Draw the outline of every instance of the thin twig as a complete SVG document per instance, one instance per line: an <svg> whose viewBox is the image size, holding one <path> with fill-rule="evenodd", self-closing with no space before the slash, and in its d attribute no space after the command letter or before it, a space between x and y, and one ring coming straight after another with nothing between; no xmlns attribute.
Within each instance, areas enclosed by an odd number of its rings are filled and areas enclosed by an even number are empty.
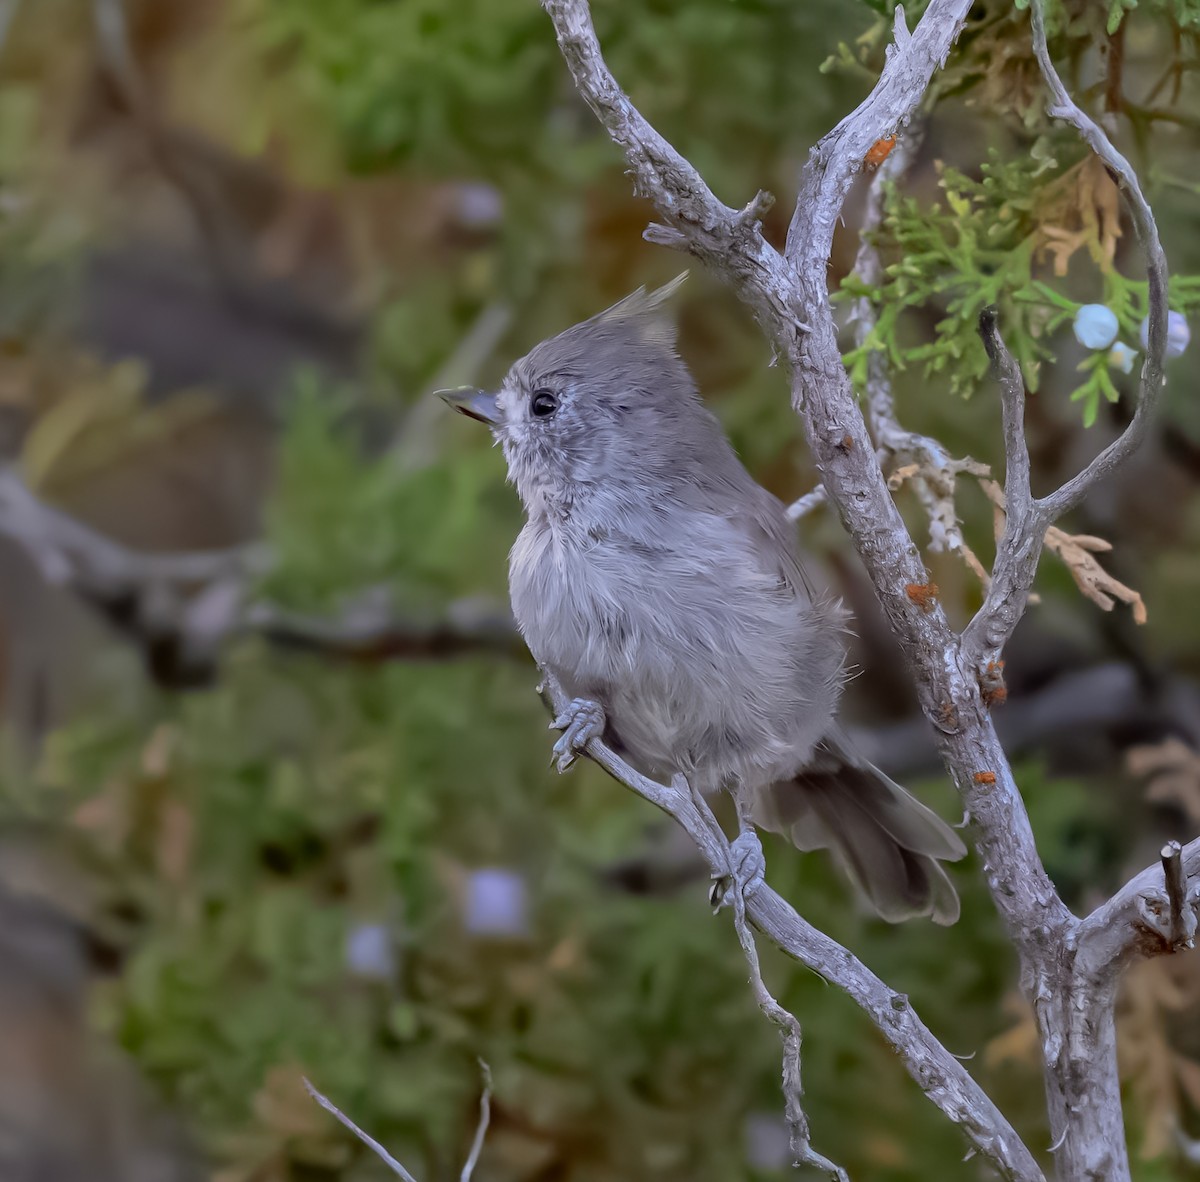
<svg viewBox="0 0 1200 1182"><path fill-rule="evenodd" d="M1200 877L1200 837L1183 847L1172 841L1161 849L1159 862L1142 870L1081 922L1078 936L1079 958L1087 960L1087 971L1097 979L1113 979L1130 961L1191 947L1197 934L1200 905L1200 884L1188 885L1189 880Z"/></svg>
<svg viewBox="0 0 1200 1182"><path fill-rule="evenodd" d="M945 449L935 439L902 427L896 411L893 390L883 349L874 349L867 355L865 388L867 416L880 464L885 470L899 463L906 473L929 521L930 551L957 553L974 571L980 564L965 541L955 502L957 474ZM866 285L876 286L883 277L883 264L872 237L883 222L886 188L904 178L917 156L924 134L920 125L914 125L900 138L872 179L863 215L854 271ZM854 343L859 350L867 345L878 321L870 298L863 296L853 302L850 314ZM894 470L888 486L894 491L905 481L894 479L898 473ZM901 18L898 28L903 26L902 8L896 9Z"/></svg>
<svg viewBox="0 0 1200 1182"><path fill-rule="evenodd" d="M478 1060L483 1082L480 1103L480 1114L471 1149L460 1176L460 1182L470 1182L479 1158L490 1122L490 1104L492 1093L492 1078L490 1068L483 1059Z"/></svg>
<svg viewBox="0 0 1200 1182"><path fill-rule="evenodd" d="M998 310L989 306L979 316L979 332L1001 390L1006 462L1004 486L1007 518L1006 535L1013 531L1029 529L1026 520L1032 505L1030 461L1024 426L1025 384L1019 365L1005 345L998 329Z"/></svg>
<svg viewBox="0 0 1200 1182"><path fill-rule="evenodd" d="M809 1122L804 1110L801 1071L802 1032L798 1019L772 996L763 979L755 940L747 919L746 897L764 885L758 874L764 867L762 848L751 818L747 799L741 794L734 795L739 827L738 846L731 847L724 832L703 795L683 775L676 775L671 783L681 797L689 799L718 847L724 850L727 870L725 874L714 874L714 888L710 893L710 902L715 903L714 915L729 903L733 906L735 930L750 970L750 983L760 1009L780 1030L783 1045L782 1088L785 1101L785 1116L790 1132L790 1145L795 1165L811 1165L840 1182L849 1182L845 1171L812 1148ZM758 863L748 881L744 876L747 867L734 864L737 847L754 849Z"/></svg>
<svg viewBox="0 0 1200 1182"><path fill-rule="evenodd" d="M802 1103L803 1091L801 1072L802 1029L797 1018L777 1001L766 985L763 978L755 939L748 922L744 884L737 883L731 892L735 929L750 971L750 982L758 1005L766 1017L779 1027L782 1043L782 1089L785 1100L785 1116L790 1132L790 1144L795 1166L810 1165L841 1182L849 1182L847 1172L812 1148L809 1122ZM739 796L736 801L739 826L742 834L755 834L744 798Z"/></svg>
<svg viewBox="0 0 1200 1182"><path fill-rule="evenodd" d="M999 505L1005 518L984 603L964 631L961 643L963 658L969 668L978 669L997 665L1003 648L1024 613L1043 548L1049 520L1042 506L1032 498L1029 453L1024 429L1025 386L1020 367L1000 336L996 309L987 307L979 316L979 331L996 379L1000 386L1006 461L1005 482Z"/></svg>
<svg viewBox="0 0 1200 1182"><path fill-rule="evenodd" d="M799 498L787 507L786 514L789 520L796 521L801 519L814 509L828 502L828 497L823 485L817 486Z"/></svg>
<svg viewBox="0 0 1200 1182"><path fill-rule="evenodd" d="M1169 924L1172 944L1177 947L1185 942L1190 945L1192 941L1184 933L1184 911L1186 891L1186 880L1183 869L1181 853L1183 848L1178 841L1173 840L1164 845L1160 853L1169 908Z"/></svg>
<svg viewBox="0 0 1200 1182"><path fill-rule="evenodd" d="M310 1096L379 1157L392 1172L407 1182L417 1182L412 1174L377 1141L364 1131L316 1088L307 1077L303 1077L303 1083ZM490 1067L482 1058L478 1060L483 1082L480 1103L480 1114L470 1151L460 1175L460 1182L470 1182L479 1159L490 1121L490 1102L492 1094L492 1079Z"/></svg>
<svg viewBox="0 0 1200 1182"><path fill-rule="evenodd" d="M304 1076L303 1083L310 1096L323 1108L330 1113L357 1138L377 1155L382 1162L395 1174L407 1182L416 1182L414 1176L377 1141L364 1131L351 1119L315 1088L308 1078Z"/></svg>
<svg viewBox="0 0 1200 1182"><path fill-rule="evenodd" d="M868 418L882 465L895 458L921 459L920 453L942 452L933 441L905 430L899 422L884 353L876 348L867 357L866 397ZM920 130L913 128L900 138L871 181L859 231L860 239L853 270L865 284L875 287L883 278L883 264L872 238L883 223L886 188L898 182L908 171L916 157L922 136ZM849 316L855 348L864 348L876 326L876 312L869 298L864 296L854 301Z"/></svg>

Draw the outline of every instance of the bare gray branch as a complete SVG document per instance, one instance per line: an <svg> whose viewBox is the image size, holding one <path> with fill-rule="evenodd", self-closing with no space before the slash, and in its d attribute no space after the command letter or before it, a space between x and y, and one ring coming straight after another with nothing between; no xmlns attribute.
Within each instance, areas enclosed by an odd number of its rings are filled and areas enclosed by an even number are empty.
<svg viewBox="0 0 1200 1182"><path fill-rule="evenodd" d="M1129 962L1194 946L1200 905L1200 838L1184 847L1173 841L1162 849L1159 864L1147 867L1081 922L1078 933L1079 961L1086 964L1087 971L1095 980L1114 980Z"/></svg>
<svg viewBox="0 0 1200 1182"><path fill-rule="evenodd" d="M330 1113L385 1164L390 1171L406 1182L416 1182L414 1176L377 1141L364 1131L317 1089L307 1078L303 1078L303 1083L310 1096L323 1108ZM480 1058L479 1062L483 1083L480 1104L480 1115L469 1154L460 1175L460 1182L470 1182L479 1158L490 1122L490 1104L492 1092L492 1076L488 1064Z"/></svg>
<svg viewBox="0 0 1200 1182"><path fill-rule="evenodd" d="M1173 948L1194 946L1195 916L1186 916L1186 882L1181 859L1182 845L1177 841L1172 840L1163 847L1160 853L1168 901L1168 938Z"/></svg>
<svg viewBox="0 0 1200 1182"><path fill-rule="evenodd" d="M933 1103L961 1127L977 1151L989 1159L1004 1178L1029 1182L1045 1182L1037 1163L1007 1121L958 1060L945 1049L921 1021L904 995L895 993L850 952L808 923L779 895L764 882L746 899L746 913L751 923L789 955L843 990L862 1008L903 1061L909 1073ZM686 787L667 787L640 775L600 740L591 740L585 752L609 774L676 820L692 839L715 877L729 874L729 845L721 832L700 812ZM540 691L556 717L569 705L569 697L553 677L544 672Z"/></svg>
<svg viewBox="0 0 1200 1182"><path fill-rule="evenodd" d="M1024 379L1019 366L1005 345L998 328L998 311L994 308L987 308L979 316L979 330L995 376L1001 387L1006 462L1005 481L1006 514L1009 522L1006 533L1027 528L1026 520L1032 509L1030 461L1024 428L1025 392Z"/></svg>
<svg viewBox="0 0 1200 1182"><path fill-rule="evenodd" d="M314 1086L308 1079L304 1078L303 1083L313 1100L332 1115L360 1141L370 1149L391 1171L406 1182L416 1182L415 1177L377 1141L364 1131L320 1092Z"/></svg>
<svg viewBox="0 0 1200 1182"><path fill-rule="evenodd" d="M479 1062L483 1083L480 1101L480 1115L470 1151L460 1175L460 1182L470 1182L479 1159L490 1123L490 1106L493 1087L490 1066L480 1058Z"/></svg>
<svg viewBox="0 0 1200 1182"><path fill-rule="evenodd" d="M810 156L784 260L760 238L731 229L733 212L714 198L692 168L636 112L602 61L585 0L544 0L576 85L627 157L639 192L650 199L687 248L710 263L752 308L793 371L793 399L829 497L849 531L914 672L925 713L936 728L943 754L978 829L978 842L992 894L1019 949L1031 986L1072 921L1041 866L1028 820L973 672L961 665L956 641L882 476L856 398L842 365L829 304L827 267L833 232L848 188L874 142L909 121L965 19L970 0L933 0L916 30L893 48L879 86L857 111L822 141ZM803 925L810 946L802 952L794 941L800 916L765 888L751 902L751 919L788 951L813 965L812 944L837 945ZM889 1031L908 1011L905 1005L878 1007L879 995L840 972L833 977ZM986 1116L952 1102L942 1108L958 1122L994 1128L994 1107L972 1086L973 1104L987 1103ZM1039 1176L1028 1150L1003 1137L1006 1171ZM645 794L675 816L664 789L650 785ZM983 1133L978 1149L996 1159L992 1135ZM929 1093L941 1104L942 1084Z"/></svg>
<svg viewBox="0 0 1200 1182"><path fill-rule="evenodd" d="M826 503L828 498L823 485L818 485L787 507L787 515L790 520L796 521L801 519L814 509Z"/></svg>
<svg viewBox="0 0 1200 1182"><path fill-rule="evenodd" d="M760 882L738 882L731 849L729 858L735 879L730 895L734 916L734 926L750 971L750 983L760 1010L779 1028L782 1042L782 1089L785 1100L785 1115L790 1131L790 1144L794 1165L810 1165L839 1182L850 1182L845 1171L812 1148L809 1123L802 1103L803 1091L801 1073L802 1030L796 1017L778 1002L763 980L755 939L747 919L746 900L748 894L762 886ZM760 858L761 848L745 800L739 797L736 801L741 840L748 838ZM725 837L702 796L689 787L689 794L696 807L709 823L710 832Z"/></svg>
<svg viewBox="0 0 1200 1182"><path fill-rule="evenodd" d="M996 662L1026 608L1028 597L1042 552L1048 522L1042 507L1032 499L1030 463L1024 425L1025 386L1020 367L1006 346L999 331L997 311L989 307L981 313L978 327L996 379L1000 384L1006 461L1004 496L1005 528L997 548L990 585L983 605L963 633L962 648L968 667L981 668L988 662Z"/></svg>
<svg viewBox="0 0 1200 1182"><path fill-rule="evenodd" d="M883 351L874 349L868 356L865 388L867 417L881 468L908 463L918 466L912 484L929 520L931 551L952 551L971 564L975 558L965 543L955 503L957 473L945 449L933 438L905 429L898 420L891 383ZM866 284L877 285L883 277L882 262L871 238L883 221L885 186L903 179L915 159L922 139L922 129L914 124L892 149L872 179L860 230L860 243L853 270ZM850 317L856 349L866 347L876 324L876 312L868 298L861 297L852 304ZM897 44L908 37L902 6L897 7L895 21Z"/></svg>
<svg viewBox="0 0 1200 1182"><path fill-rule="evenodd" d="M883 279L883 266L871 236L883 222L885 186L902 178L908 171L919 147L920 134L915 130L899 141L878 169L871 183L860 229L860 243L853 270L867 284L876 285ZM937 448L933 441L912 434L901 427L896 413L891 384L883 354L876 350L867 359L866 395L869 421L882 464L891 456L903 457ZM852 304L850 319L856 348L864 348L876 324L875 311L869 299L861 297ZM897 19L903 27L903 6L897 6Z"/></svg>
<svg viewBox="0 0 1200 1182"><path fill-rule="evenodd" d="M877 141L904 128L915 114L935 71L944 63L970 9L972 0L932 0L916 29L909 35L899 6L894 27L894 42L880 79L868 97L819 142L810 155L787 240L786 255L809 281L817 278L809 272L814 258L828 259L838 216L850 187L867 153Z"/></svg>
<svg viewBox="0 0 1200 1182"><path fill-rule="evenodd" d="M648 123L624 93L604 61L592 21L589 5L583 0L544 0L543 6L553 21L559 47L579 91L628 161L636 193L653 200L667 226L651 225L646 234L648 240L689 252L721 268L739 290L763 296L762 271L775 271L782 261L762 236L759 220L774 199L761 191L740 211L727 206L714 195L695 168ZM786 315L786 310L777 306L774 313Z"/></svg>

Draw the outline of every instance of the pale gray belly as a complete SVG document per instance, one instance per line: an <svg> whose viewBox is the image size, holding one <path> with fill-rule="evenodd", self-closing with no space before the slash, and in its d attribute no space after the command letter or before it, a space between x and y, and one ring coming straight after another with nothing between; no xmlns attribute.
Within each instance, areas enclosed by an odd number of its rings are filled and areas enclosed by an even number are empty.
<svg viewBox="0 0 1200 1182"><path fill-rule="evenodd" d="M691 578L675 569L667 578L661 564L605 566L605 553L573 553L569 559L543 552L539 562L512 568L513 608L534 657L553 671L570 695L598 700L608 713L612 741L640 771L662 781L682 771L701 789L709 792L733 780L746 785L765 784L794 775L830 727L840 687L840 641L814 617L810 604L767 597L717 581L707 568Z"/></svg>

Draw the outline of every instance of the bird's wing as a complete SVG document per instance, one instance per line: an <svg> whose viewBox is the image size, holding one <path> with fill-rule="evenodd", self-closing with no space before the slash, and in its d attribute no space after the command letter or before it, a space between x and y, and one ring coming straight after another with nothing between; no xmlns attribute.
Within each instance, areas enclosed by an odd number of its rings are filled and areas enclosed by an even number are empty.
<svg viewBox="0 0 1200 1182"><path fill-rule="evenodd" d="M817 593L798 556L794 526L787 519L782 503L764 489L756 485L755 490L757 494L747 506L738 509L733 516L735 525L748 539L752 553L757 563L765 573L781 579L798 594L812 601L816 599Z"/></svg>

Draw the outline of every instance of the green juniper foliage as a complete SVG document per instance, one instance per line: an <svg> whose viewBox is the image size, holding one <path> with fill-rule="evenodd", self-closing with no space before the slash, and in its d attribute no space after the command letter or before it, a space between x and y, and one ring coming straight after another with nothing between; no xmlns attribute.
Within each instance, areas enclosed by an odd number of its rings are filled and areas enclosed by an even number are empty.
<svg viewBox="0 0 1200 1182"><path fill-rule="evenodd" d="M939 166L938 182L944 199L928 206L891 184L887 187L883 225L872 237L885 259L885 274L879 285L867 285L853 274L842 283L836 299L867 298L876 309L877 323L862 346L847 353L844 359L855 384L865 384L867 355L881 350L896 370L920 363L926 376L939 376L951 393L966 397L979 388L989 365L977 331L979 312L991 305L998 306L1005 339L1033 392L1038 389L1043 363L1052 363L1068 342L1068 329L1084 303L1102 302L1114 312L1120 326L1119 339L1137 346L1140 326L1147 313L1147 284L1123 276L1114 260L1119 232L1116 187L1090 155L1060 169L1051 153L1068 147L1042 139L1029 146L1027 158L1004 162L994 152L976 180L949 166ZM1084 357L1077 368L1088 376L1069 395L1082 403L1085 425L1095 422L1101 397L1116 403L1119 395L1107 349ZM1170 307L1186 315L1200 309L1200 276L1171 276ZM933 312L933 340L922 339L921 324L911 312ZM1063 288L1089 293L1088 298L1072 299Z"/></svg>

